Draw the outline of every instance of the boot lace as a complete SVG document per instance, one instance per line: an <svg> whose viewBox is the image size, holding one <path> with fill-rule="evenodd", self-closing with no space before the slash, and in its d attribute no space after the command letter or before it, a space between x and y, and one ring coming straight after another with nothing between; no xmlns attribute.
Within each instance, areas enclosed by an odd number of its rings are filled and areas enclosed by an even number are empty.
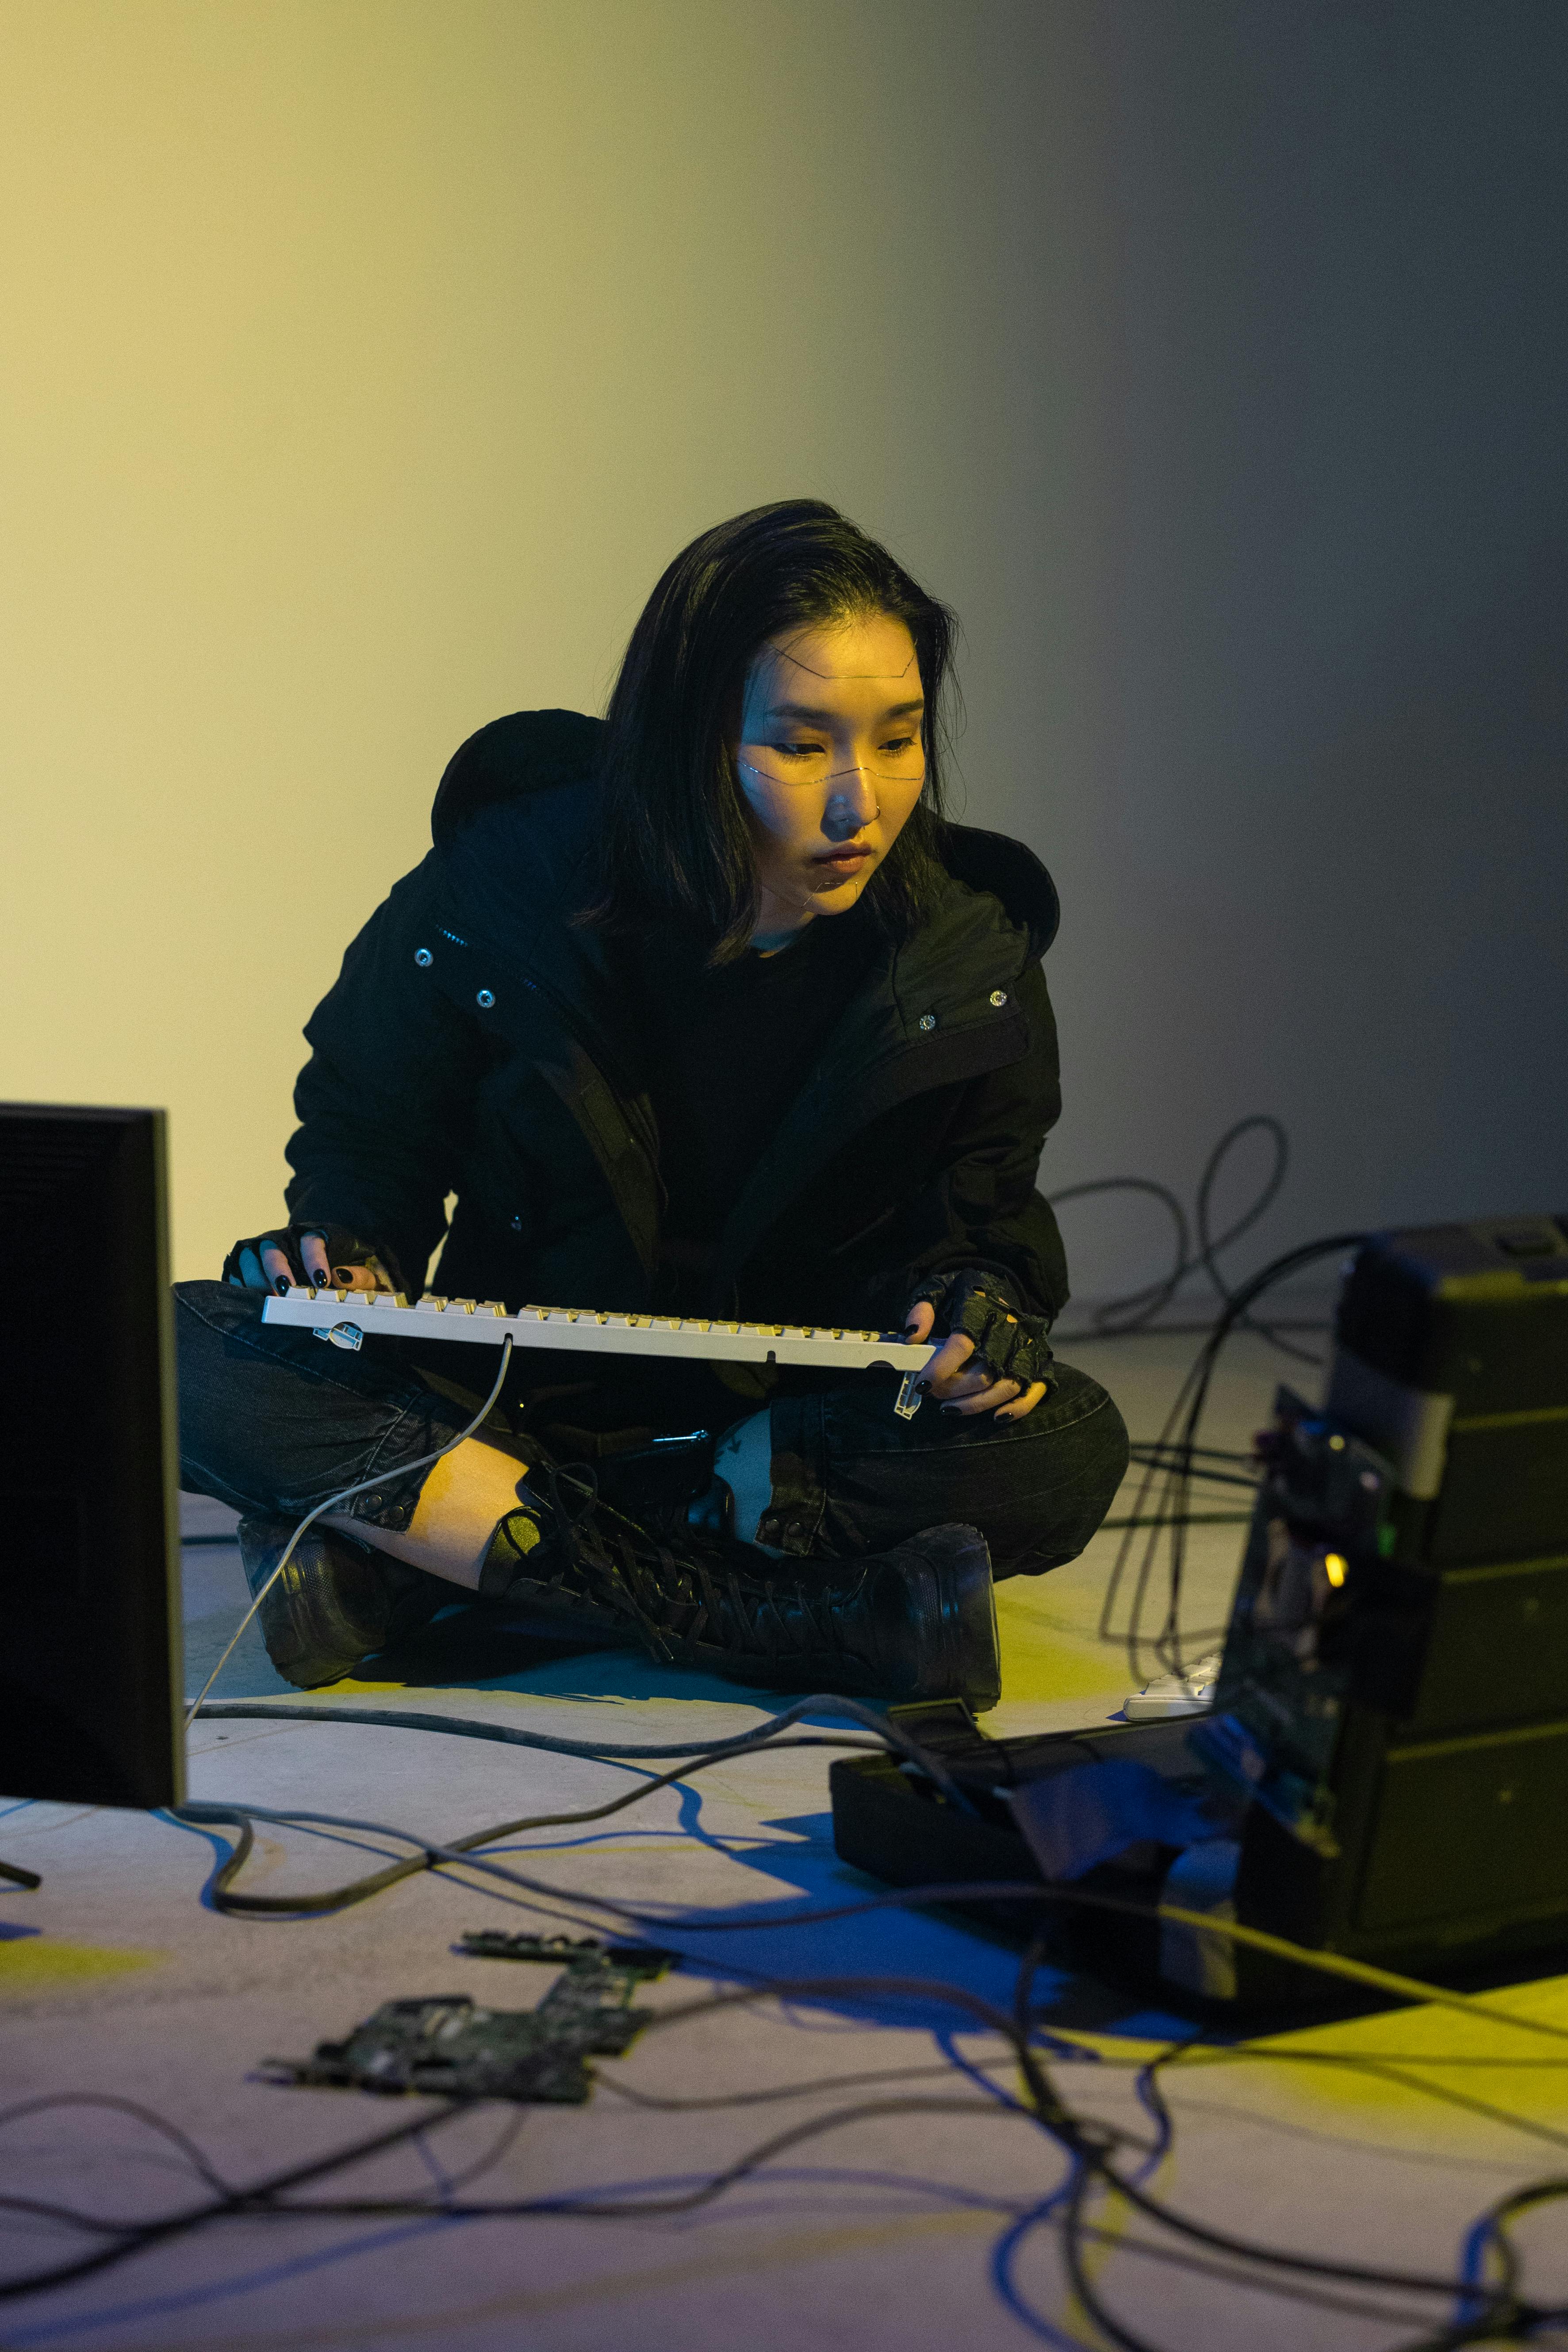
<svg viewBox="0 0 1568 2352"><path fill-rule="evenodd" d="M592 1463L563 1467L543 1464L548 1482L549 1573L535 1550L518 1549L520 1571L565 1599L579 1595L628 1621L655 1658L667 1663L692 1643L772 1663L807 1652L845 1654L846 1631L836 1606L844 1590L825 1580L753 1574L742 1569L722 1545L690 1529L679 1549L600 1497Z"/></svg>

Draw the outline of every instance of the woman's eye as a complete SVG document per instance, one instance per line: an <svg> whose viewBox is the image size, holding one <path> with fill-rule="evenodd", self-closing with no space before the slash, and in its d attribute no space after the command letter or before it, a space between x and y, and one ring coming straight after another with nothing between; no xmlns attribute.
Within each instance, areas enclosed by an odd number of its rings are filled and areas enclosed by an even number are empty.
<svg viewBox="0 0 1568 2352"><path fill-rule="evenodd" d="M799 742L778 744L774 749L791 759L804 759L821 755L822 747L816 744Z"/></svg>

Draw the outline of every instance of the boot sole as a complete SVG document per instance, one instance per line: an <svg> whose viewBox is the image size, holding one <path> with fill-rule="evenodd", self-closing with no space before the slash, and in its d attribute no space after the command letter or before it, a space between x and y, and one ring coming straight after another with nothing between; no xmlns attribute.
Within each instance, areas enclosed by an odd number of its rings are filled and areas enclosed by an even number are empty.
<svg viewBox="0 0 1568 2352"><path fill-rule="evenodd" d="M931 1575L936 1593L940 1649L915 1697L963 1699L976 1714L995 1706L1002 1692L996 1612L989 1549L983 1533L973 1527L956 1523L927 1531L911 1549Z"/></svg>
<svg viewBox="0 0 1568 2352"><path fill-rule="evenodd" d="M331 1532L310 1531L297 1549L279 1584L274 1585L258 1610L257 1619L269 1659L278 1674L295 1687L312 1690L343 1679L362 1662L385 1645L385 1628L342 1626L342 1632L363 1645L346 1650L341 1639L331 1638L337 1630L318 1624L319 1604L310 1586L341 1566L344 1554L352 1570L359 1548L335 1543ZM269 1523L241 1520L238 1530L241 1563L253 1596L273 1570L293 1527L279 1537ZM334 1594L336 1616L343 1616L341 1600Z"/></svg>

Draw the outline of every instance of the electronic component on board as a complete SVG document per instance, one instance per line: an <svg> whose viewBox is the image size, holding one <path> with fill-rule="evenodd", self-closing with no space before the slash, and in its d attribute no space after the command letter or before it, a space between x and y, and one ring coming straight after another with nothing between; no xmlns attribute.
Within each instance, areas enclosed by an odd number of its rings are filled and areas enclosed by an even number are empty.
<svg viewBox="0 0 1568 2352"><path fill-rule="evenodd" d="M466 1955L549 1962L563 1969L559 1979L532 2011L505 2011L480 2005L465 1994L395 2000L385 2003L342 2041L322 2041L309 2060L268 2059L264 2069L269 2080L288 2084L552 2104L583 2104L592 2094L590 2058L624 2054L652 2014L631 2004L637 1986L663 1972L673 1956L644 1947L617 1948L540 1937L478 1935L463 1938Z"/></svg>
<svg viewBox="0 0 1568 2352"><path fill-rule="evenodd" d="M590 1972L609 1969L620 1969L635 1979L652 1980L678 1963L679 1956L676 1951L640 1943L605 1944L595 1937L575 1938L523 1932L484 1930L464 1932L459 1946L464 1957L550 1965Z"/></svg>

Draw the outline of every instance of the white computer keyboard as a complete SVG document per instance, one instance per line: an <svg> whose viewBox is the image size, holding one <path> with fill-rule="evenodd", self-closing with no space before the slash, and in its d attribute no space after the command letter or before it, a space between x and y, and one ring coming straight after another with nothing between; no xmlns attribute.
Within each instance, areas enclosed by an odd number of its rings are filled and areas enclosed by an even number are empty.
<svg viewBox="0 0 1568 2352"><path fill-rule="evenodd" d="M910 1343L900 1335L845 1328L809 1327L528 1306L510 1315L501 1303L427 1295L411 1306L401 1295L342 1288L296 1286L264 1300L264 1322L312 1329L317 1337L344 1349L358 1349L366 1336L494 1344L510 1338L517 1347L858 1370L883 1366L904 1374L894 1410L910 1418L921 1402L914 1379L937 1351L931 1341Z"/></svg>

